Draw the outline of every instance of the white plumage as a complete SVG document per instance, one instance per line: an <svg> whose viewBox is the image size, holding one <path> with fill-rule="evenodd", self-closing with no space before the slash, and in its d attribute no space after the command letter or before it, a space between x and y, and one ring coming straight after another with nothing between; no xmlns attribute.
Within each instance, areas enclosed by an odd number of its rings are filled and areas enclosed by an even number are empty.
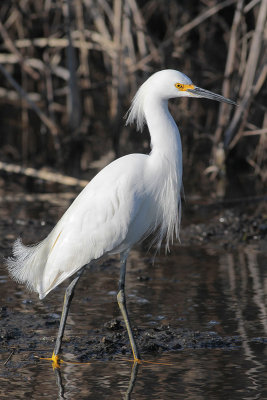
<svg viewBox="0 0 267 400"><path fill-rule="evenodd" d="M128 114L127 123L135 123L140 131L146 122L151 136L151 151L149 155L133 154L117 159L99 172L74 201L46 239L36 245L27 247L17 240L13 248L13 257L8 259L8 268L12 276L18 281L24 283L31 289L39 293L39 297L43 298L59 284L86 264L105 255L126 252L137 242L154 232L154 241L159 247L165 235L167 249L174 236L178 237L180 220L180 193L182 181L182 151L179 131L168 109L168 99L183 96L212 98L212 93L195 87L187 76L175 70L163 70L153 75L142 85L134 98ZM221 96L215 95L215 100L231 102Z"/></svg>

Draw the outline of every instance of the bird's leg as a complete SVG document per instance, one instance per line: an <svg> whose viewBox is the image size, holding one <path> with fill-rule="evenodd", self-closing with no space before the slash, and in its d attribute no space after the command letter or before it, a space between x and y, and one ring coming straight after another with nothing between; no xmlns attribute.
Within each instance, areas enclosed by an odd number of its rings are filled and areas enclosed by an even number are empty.
<svg viewBox="0 0 267 400"><path fill-rule="evenodd" d="M119 286L119 290L117 296L117 298L118 304L126 326L130 342L134 358L134 361L140 361L140 356L139 351L136 344L133 333L126 306L125 291L125 286L126 264L128 255L128 251L121 254L121 266L120 273Z"/></svg>
<svg viewBox="0 0 267 400"><path fill-rule="evenodd" d="M59 355L61 348L62 340L65 328L67 318L71 302L74 295L74 291L75 287L85 268L84 266L77 274L75 278L72 281L67 288L65 292L63 307L61 317L60 324L56 341L52 357L52 359L57 365L59 362Z"/></svg>

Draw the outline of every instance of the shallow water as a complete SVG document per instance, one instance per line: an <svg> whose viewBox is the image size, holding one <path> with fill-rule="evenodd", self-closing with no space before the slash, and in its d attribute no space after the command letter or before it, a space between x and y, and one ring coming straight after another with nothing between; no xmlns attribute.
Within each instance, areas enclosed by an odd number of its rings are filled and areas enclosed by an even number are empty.
<svg viewBox="0 0 267 400"><path fill-rule="evenodd" d="M31 331L24 348L20 347L4 366L12 350L1 337L1 348L0 399L41 399L46 398L87 399L124 398L139 399L232 399L267 399L266 366L267 338L266 300L267 290L267 278L266 263L267 255L266 242L256 241L225 248L216 243L207 243L203 245L174 245L170 255L157 255L154 264L152 255L139 247L132 251L128 264L127 291L129 311L134 325L144 329L160 325L194 330L196 337L200 331L224 337L238 337L237 344L213 348L184 348L175 351L166 349L160 354L145 354L144 359L151 362L142 364L131 375L132 367L130 352L100 361L94 360L88 365L62 364L60 371L53 371L49 362L45 361L36 362L31 355L50 356L42 348L42 341L47 335L56 336L57 325L37 328L41 344L34 350L30 349ZM116 293L119 273L116 257L103 265L86 272L79 282L69 316L66 337L90 336L90 332L115 317L120 318L116 300ZM58 199L53 201L34 201L26 204L14 199L0 202L0 213L5 222L1 228L4 239L0 247L1 255L7 255L13 238L21 233L26 242L36 241L46 234L68 204L68 199ZM56 320L60 314L64 291L64 284L55 290L42 302L33 294L28 293L23 287L10 280L2 263L0 266L0 281L1 305L22 316L30 315L37 320L39 315L52 314ZM63 347L63 359L77 361L78 354L67 354ZM11 219L17 221L15 226L10 226ZM184 224L191 224L189 215ZM203 220L207 220L210 215L202 215Z"/></svg>
<svg viewBox="0 0 267 400"><path fill-rule="evenodd" d="M49 366L44 364L16 370L16 372L1 380L1 398L8 399L22 399L27 397L31 399L59 398L74 399L107 399L127 398L127 394L132 388L132 399L186 399L190 400L205 399L265 399L267 395L266 384L264 374L263 355L260 363L260 349L256 345L249 347L254 356L252 358L244 348L228 351L211 351L206 349L202 350L187 351L162 357L154 362L168 363L171 365L140 365L133 387L131 387L131 363L125 361L93 362L89 365L63 365L60 372L54 371ZM57 376L59 372L61 376Z"/></svg>

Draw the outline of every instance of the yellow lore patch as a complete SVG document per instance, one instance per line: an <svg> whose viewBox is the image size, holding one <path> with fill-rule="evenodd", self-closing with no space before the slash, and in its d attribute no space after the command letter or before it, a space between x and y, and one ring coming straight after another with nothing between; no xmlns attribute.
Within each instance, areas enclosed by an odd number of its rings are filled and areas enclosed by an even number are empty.
<svg viewBox="0 0 267 400"><path fill-rule="evenodd" d="M175 83L175 87L179 90L182 91L187 91L189 89L195 89L195 86L192 84L189 85L178 83L179 82Z"/></svg>

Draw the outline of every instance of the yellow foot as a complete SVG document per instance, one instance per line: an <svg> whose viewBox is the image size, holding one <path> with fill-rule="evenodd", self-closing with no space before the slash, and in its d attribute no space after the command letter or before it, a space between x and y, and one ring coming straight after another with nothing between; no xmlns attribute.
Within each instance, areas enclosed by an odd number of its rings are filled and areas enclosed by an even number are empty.
<svg viewBox="0 0 267 400"><path fill-rule="evenodd" d="M51 358L38 358L41 360L45 360L52 361L52 365L53 369L60 368L61 366L61 364L80 365L91 365L91 362L75 362L65 361L58 356L60 355L55 355L54 351Z"/></svg>
<svg viewBox="0 0 267 400"><path fill-rule="evenodd" d="M52 361L52 365L53 369L58 368L60 368L60 364L62 360L61 361L60 357L53 352L52 357L50 358L40 358L41 360L45 360Z"/></svg>
<svg viewBox="0 0 267 400"><path fill-rule="evenodd" d="M143 359L142 361L141 359L136 357L135 355L134 358L133 362L138 364L142 364L143 363Z"/></svg>

